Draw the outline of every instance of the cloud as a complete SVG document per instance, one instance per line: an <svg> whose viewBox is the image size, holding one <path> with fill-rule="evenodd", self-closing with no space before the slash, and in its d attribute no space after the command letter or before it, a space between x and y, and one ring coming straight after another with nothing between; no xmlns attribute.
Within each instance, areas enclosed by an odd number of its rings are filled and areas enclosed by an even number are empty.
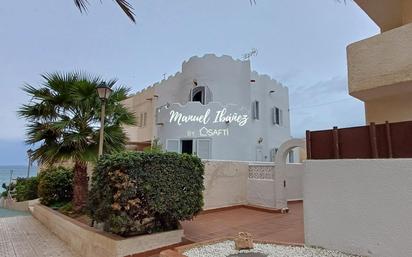
<svg viewBox="0 0 412 257"><path fill-rule="evenodd" d="M29 147L25 145L25 143L21 140L6 140L0 139L0 164L3 165L26 165L27 163L27 157L26 151L27 151Z"/></svg>
<svg viewBox="0 0 412 257"><path fill-rule="evenodd" d="M324 81L320 81L314 84L306 86L302 86L290 89L290 110L292 135L295 137L304 137L306 130L313 130L330 129L334 126L345 127L360 125L364 125L364 108L362 102L348 95L347 90L347 82L346 78L340 77L334 77L329 80Z"/></svg>

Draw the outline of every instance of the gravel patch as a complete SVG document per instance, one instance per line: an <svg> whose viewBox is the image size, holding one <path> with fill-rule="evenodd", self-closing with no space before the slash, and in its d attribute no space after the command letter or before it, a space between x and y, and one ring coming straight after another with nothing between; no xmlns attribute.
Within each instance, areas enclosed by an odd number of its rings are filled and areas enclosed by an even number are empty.
<svg viewBox="0 0 412 257"><path fill-rule="evenodd" d="M268 255L266 254L254 252L247 252L249 253L244 253L232 254L227 257L268 257Z"/></svg>
<svg viewBox="0 0 412 257"><path fill-rule="evenodd" d="M250 250L243 250L239 251L235 250L235 246L234 242L229 240L218 243L203 246L191 249L183 253L185 255L188 257L227 257L231 255L235 256L240 253L260 253L268 256L269 257L358 257L360 256L347 254L336 251L328 250L320 248L305 247L287 246L271 244L262 244L254 243L254 249Z"/></svg>

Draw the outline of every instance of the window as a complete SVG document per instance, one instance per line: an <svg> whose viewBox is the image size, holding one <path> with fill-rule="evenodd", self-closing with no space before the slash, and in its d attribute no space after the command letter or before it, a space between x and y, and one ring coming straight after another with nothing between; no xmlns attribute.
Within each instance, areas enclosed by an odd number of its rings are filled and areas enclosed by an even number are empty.
<svg viewBox="0 0 412 257"><path fill-rule="evenodd" d="M199 102L204 105L207 104L212 101L212 96L211 92L207 86L196 86L195 88L191 89L190 94L189 101L198 102Z"/></svg>
<svg viewBox="0 0 412 257"><path fill-rule="evenodd" d="M160 119L159 115L162 108L163 107L158 107L157 109L156 107L155 120L156 124L160 124Z"/></svg>
<svg viewBox="0 0 412 257"><path fill-rule="evenodd" d="M196 102L200 102L201 104L205 104L205 87L201 86L200 86L193 88L191 91L191 101Z"/></svg>
<svg viewBox="0 0 412 257"><path fill-rule="evenodd" d="M197 155L199 158L204 159L210 159L211 157L211 139L207 138L203 138L199 139L167 139L166 142L166 151L168 152L172 152L192 154Z"/></svg>
<svg viewBox="0 0 412 257"><path fill-rule="evenodd" d="M146 125L147 119L147 114L146 111L143 115L143 127L147 126Z"/></svg>
<svg viewBox="0 0 412 257"><path fill-rule="evenodd" d="M181 143L181 153L186 153L192 155L193 153L193 140L182 140Z"/></svg>
<svg viewBox="0 0 412 257"><path fill-rule="evenodd" d="M210 159L211 157L211 140L209 139L197 139L197 156L202 159Z"/></svg>
<svg viewBox="0 0 412 257"><path fill-rule="evenodd" d="M253 119L258 120L259 120L259 101L254 101L252 107L252 115Z"/></svg>
<svg viewBox="0 0 412 257"><path fill-rule="evenodd" d="M274 107L273 110L273 124L279 125L279 126L283 125L283 114L282 110L276 107Z"/></svg>
<svg viewBox="0 0 412 257"><path fill-rule="evenodd" d="M288 159L289 164L290 163L294 163L294 153L292 149L290 152L289 150Z"/></svg>
<svg viewBox="0 0 412 257"><path fill-rule="evenodd" d="M168 139L166 142L166 151L170 152L174 152L179 153L180 151L180 140L174 139Z"/></svg>
<svg viewBox="0 0 412 257"><path fill-rule="evenodd" d="M143 113L140 113L140 118L139 127L142 127L143 125Z"/></svg>

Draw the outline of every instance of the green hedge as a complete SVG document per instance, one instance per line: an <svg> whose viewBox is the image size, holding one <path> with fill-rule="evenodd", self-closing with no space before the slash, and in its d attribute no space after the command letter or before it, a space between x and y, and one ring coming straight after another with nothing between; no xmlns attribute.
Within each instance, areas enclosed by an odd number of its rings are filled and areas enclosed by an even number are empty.
<svg viewBox="0 0 412 257"><path fill-rule="evenodd" d="M15 192L14 190L13 197L18 201L23 201L32 200L38 198L38 178L36 177L32 177L28 178L17 178L15 188Z"/></svg>
<svg viewBox="0 0 412 257"><path fill-rule="evenodd" d="M48 206L56 205L59 206L64 204L72 200L73 194L73 171L62 167L55 168L50 168L46 170L40 172L38 176L39 177L38 194L41 203Z"/></svg>
<svg viewBox="0 0 412 257"><path fill-rule="evenodd" d="M195 215L201 211L203 204L203 182L204 166L198 157L185 154L153 152L124 152L115 154L103 156L98 163L92 179L92 187L89 193L89 201L88 206L90 217L96 221L105 223L105 230L119 235L127 236L171 230L178 228L178 221L191 219Z"/></svg>

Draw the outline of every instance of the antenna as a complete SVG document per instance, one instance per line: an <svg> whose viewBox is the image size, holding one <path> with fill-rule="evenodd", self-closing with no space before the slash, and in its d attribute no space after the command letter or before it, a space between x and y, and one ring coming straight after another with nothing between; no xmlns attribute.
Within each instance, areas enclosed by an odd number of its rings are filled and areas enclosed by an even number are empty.
<svg viewBox="0 0 412 257"><path fill-rule="evenodd" d="M243 59L241 60L247 61L245 60L250 60L251 57L254 57L258 55L258 50L256 48L252 48L250 52L243 54L241 58Z"/></svg>

